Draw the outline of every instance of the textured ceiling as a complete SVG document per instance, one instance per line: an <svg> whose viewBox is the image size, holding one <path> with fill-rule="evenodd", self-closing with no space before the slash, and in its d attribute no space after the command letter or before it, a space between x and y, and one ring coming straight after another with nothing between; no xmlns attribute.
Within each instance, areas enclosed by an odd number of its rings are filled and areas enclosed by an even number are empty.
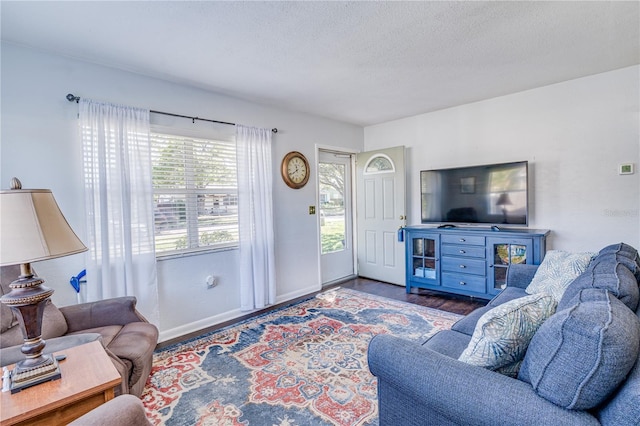
<svg viewBox="0 0 640 426"><path fill-rule="evenodd" d="M306 112L361 125L370 125L555 83L640 63L640 2L578 2L218 2L45 2L1 1L0 6L2 40L197 87L277 107Z"/></svg>

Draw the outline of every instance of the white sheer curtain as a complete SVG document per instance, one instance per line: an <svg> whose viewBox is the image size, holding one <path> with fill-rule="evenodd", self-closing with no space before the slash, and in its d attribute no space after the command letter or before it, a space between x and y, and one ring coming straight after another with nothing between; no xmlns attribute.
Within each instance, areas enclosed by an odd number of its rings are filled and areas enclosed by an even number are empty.
<svg viewBox="0 0 640 426"><path fill-rule="evenodd" d="M159 312L154 236L153 195L149 135L149 110L138 109L81 99L80 104L80 120L83 148L87 227L89 250L87 257L87 300L91 301L123 296L135 296L138 302L137 307L149 321L158 324Z"/></svg>
<svg viewBox="0 0 640 426"><path fill-rule="evenodd" d="M241 310L249 310L262 308L269 304L274 304L276 299L274 235L273 228L272 183L271 143L272 133L270 129L263 129L236 125L236 132L238 173L240 252L240 276Z"/></svg>

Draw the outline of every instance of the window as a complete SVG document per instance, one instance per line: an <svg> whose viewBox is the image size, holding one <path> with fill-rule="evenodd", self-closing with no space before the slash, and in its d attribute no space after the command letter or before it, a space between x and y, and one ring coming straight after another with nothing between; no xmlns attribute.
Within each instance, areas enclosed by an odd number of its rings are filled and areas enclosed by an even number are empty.
<svg viewBox="0 0 640 426"><path fill-rule="evenodd" d="M159 256L238 246L238 212L236 146L234 140L220 140L180 135L164 132L157 126L152 128L151 139L152 151L155 233L156 254Z"/></svg>
<svg viewBox="0 0 640 426"><path fill-rule="evenodd" d="M513 205L518 206L526 206L527 202L526 198L527 196L527 178L526 169L519 167L510 167L499 170L491 171L489 178L489 190L491 195L491 199L489 209L491 214L497 214L502 213L505 217L505 222L507 211L513 214L525 214L524 212L518 211L511 211Z"/></svg>
<svg viewBox="0 0 640 426"><path fill-rule="evenodd" d="M368 160L364 168L364 174L389 173L395 172L395 168L392 160L387 155L383 154L376 154Z"/></svg>

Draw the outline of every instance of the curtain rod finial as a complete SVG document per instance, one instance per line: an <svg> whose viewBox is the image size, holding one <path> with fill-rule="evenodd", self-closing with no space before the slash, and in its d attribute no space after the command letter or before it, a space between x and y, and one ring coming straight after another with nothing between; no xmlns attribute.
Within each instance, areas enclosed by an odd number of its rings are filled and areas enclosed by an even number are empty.
<svg viewBox="0 0 640 426"><path fill-rule="evenodd" d="M66 95L66 99L70 102L76 101L74 102L78 103L80 99L80 97L74 96L74 95L70 93Z"/></svg>

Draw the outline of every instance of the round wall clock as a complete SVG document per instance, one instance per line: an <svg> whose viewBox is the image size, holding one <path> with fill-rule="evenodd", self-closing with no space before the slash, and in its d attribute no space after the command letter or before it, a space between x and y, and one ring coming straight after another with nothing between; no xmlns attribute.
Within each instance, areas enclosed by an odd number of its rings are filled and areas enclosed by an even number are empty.
<svg viewBox="0 0 640 426"><path fill-rule="evenodd" d="M309 164L304 155L296 151L292 151L284 156L281 167L281 172L284 182L290 187L294 189L302 188L308 181L310 174Z"/></svg>

